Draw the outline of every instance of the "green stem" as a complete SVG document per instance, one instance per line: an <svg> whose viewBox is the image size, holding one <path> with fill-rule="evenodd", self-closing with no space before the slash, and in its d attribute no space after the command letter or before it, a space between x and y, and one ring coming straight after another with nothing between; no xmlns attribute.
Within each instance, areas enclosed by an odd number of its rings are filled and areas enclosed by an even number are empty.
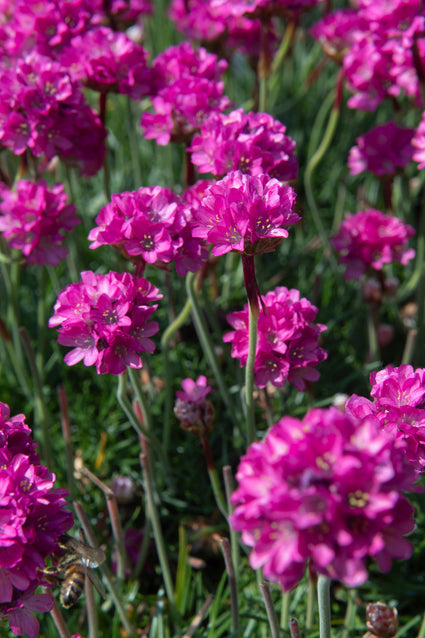
<svg viewBox="0 0 425 638"><path fill-rule="evenodd" d="M47 271L45 267L41 267L39 270L39 286L37 304L38 336L37 344L36 363L39 372L43 371L45 358L47 329L46 297Z"/></svg>
<svg viewBox="0 0 425 638"><path fill-rule="evenodd" d="M314 612L315 604L316 590L315 577L309 572L308 585L307 599L306 622L306 630L309 631L313 628L314 620Z"/></svg>
<svg viewBox="0 0 425 638"><path fill-rule="evenodd" d="M231 495L234 490L232 471L231 466L225 466L223 469L223 476L225 488L226 500L228 516L233 512L233 506L231 502ZM239 546L238 533L234 531L232 527L229 524L230 539L233 565L235 570L235 577L238 581L240 560L240 551Z"/></svg>
<svg viewBox="0 0 425 638"><path fill-rule="evenodd" d="M216 503L219 509L223 516L227 519L228 513L217 472L216 468L208 468L209 477L213 492Z"/></svg>
<svg viewBox="0 0 425 638"><path fill-rule="evenodd" d="M145 496L147 500L149 515L151 523L164 583L172 615L176 620L175 594L166 548L154 495L154 487L151 464L150 460L148 442L144 437L140 437L143 452L141 455L141 461L145 490Z"/></svg>
<svg viewBox="0 0 425 638"><path fill-rule="evenodd" d="M276 73L280 68L285 58L293 39L296 30L297 24L296 20L291 20L287 26L284 33L283 37L278 50L274 58L272 65L272 73Z"/></svg>
<svg viewBox="0 0 425 638"><path fill-rule="evenodd" d="M280 625L283 630L286 631L289 625L289 620L290 598L290 592L282 592L281 611L281 616Z"/></svg>
<svg viewBox="0 0 425 638"><path fill-rule="evenodd" d="M135 179L135 184L139 186L142 184L142 175L140 159L140 143L138 139L139 135L139 126L136 130L135 121L135 116L133 106L133 102L127 95L127 111L128 115L127 120L127 129L131 159L131 163Z"/></svg>
<svg viewBox="0 0 425 638"><path fill-rule="evenodd" d="M308 204L318 233L323 243L329 250L333 258L333 254L330 249L329 243L313 193L312 177L316 168L324 156L329 147L335 133L340 113L340 105L338 104L333 106L329 118L326 130L319 146L309 161L306 168L304 176L304 185Z"/></svg>
<svg viewBox="0 0 425 638"><path fill-rule="evenodd" d="M169 358L169 347L173 336L178 330L190 317L191 303L188 298L183 308L179 314L163 333L161 340L161 346L163 357L164 366L165 386L164 418L163 431L163 437L162 442L164 454L168 455L169 444L171 436L171 432L173 400L173 392L172 373Z"/></svg>
<svg viewBox="0 0 425 638"><path fill-rule="evenodd" d="M280 630L279 623L272 599L269 587L267 582L263 581L260 586L265 604L272 638L280 638Z"/></svg>
<svg viewBox="0 0 425 638"><path fill-rule="evenodd" d="M260 113L266 112L267 96L267 88L268 78L263 75L259 78L259 104L258 109Z"/></svg>
<svg viewBox="0 0 425 638"><path fill-rule="evenodd" d="M253 312L249 303L249 349L245 373L245 393L246 411L247 433L247 445L249 446L256 439L255 416L255 406L253 394L254 390L254 368L256 352L257 338L257 333L258 321Z"/></svg>
<svg viewBox="0 0 425 638"><path fill-rule="evenodd" d="M378 310L373 304L369 303L368 306L367 322L369 345L369 362L380 362L380 353L377 335L377 322L378 324L377 316Z"/></svg>
<svg viewBox="0 0 425 638"><path fill-rule="evenodd" d="M22 391L28 400L32 399L33 393L31 388L27 381L28 375L24 361L23 351L21 337L19 331L19 306L17 298L19 287L19 264L15 262L10 263L10 271L7 265L2 259L0 263L6 290L8 303L7 316L7 322L11 328L12 344L6 341L8 352L10 356L16 377L20 385Z"/></svg>
<svg viewBox="0 0 425 638"><path fill-rule="evenodd" d="M229 393L227 385L221 372L207 328L206 324L203 318L201 309L198 300L197 293L195 289L195 277L194 273L188 273L186 280L186 287L189 299L191 303L191 309L196 331L204 353L207 358L224 402L234 423L238 423L239 421L234 408L232 399Z"/></svg>
<svg viewBox="0 0 425 638"><path fill-rule="evenodd" d="M330 595L330 578L319 574L317 583L318 599L319 621L319 632L320 638L331 638L331 618Z"/></svg>
<svg viewBox="0 0 425 638"><path fill-rule="evenodd" d="M50 419L44 397L42 381L37 367L35 354L30 341L28 334L24 328L20 328L20 333L26 352L31 371L31 374L34 386L34 397L36 420L41 427L43 447L43 451L47 466L52 467L53 460L52 456L50 443L49 424Z"/></svg>
<svg viewBox="0 0 425 638"><path fill-rule="evenodd" d="M154 450L158 455L158 456L161 461L167 463L160 443L153 433L147 430L147 428L139 422L134 413L131 403L126 394L126 376L124 374L118 376L117 398L120 405L127 417L129 421L138 434L143 436L148 439Z"/></svg>
<svg viewBox="0 0 425 638"><path fill-rule="evenodd" d="M102 563L99 567L118 614L120 618L125 631L130 638L136 638L136 633L128 618L126 611L115 588L111 572L105 563ZM80 502L74 500L73 504L80 523L84 531L85 535L91 546L96 547L98 544L89 520Z"/></svg>
<svg viewBox="0 0 425 638"><path fill-rule="evenodd" d="M344 628L340 638L349 638L350 629L351 631L354 627L355 613L357 606L355 602L356 594L356 590L348 590L347 593L348 598L347 605L344 622Z"/></svg>
<svg viewBox="0 0 425 638"><path fill-rule="evenodd" d="M419 631L417 638L425 638L425 615L424 613L423 617Z"/></svg>

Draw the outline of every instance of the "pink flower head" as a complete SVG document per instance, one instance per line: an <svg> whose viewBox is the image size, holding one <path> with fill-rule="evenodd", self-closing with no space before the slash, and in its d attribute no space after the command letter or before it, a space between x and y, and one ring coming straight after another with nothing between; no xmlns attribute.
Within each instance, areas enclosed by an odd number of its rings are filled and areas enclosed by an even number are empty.
<svg viewBox="0 0 425 638"><path fill-rule="evenodd" d="M420 123L414 134L413 138L411 142L413 147L413 157L414 161L418 162L418 168L422 170L425 166L425 110L422 114L422 118Z"/></svg>
<svg viewBox="0 0 425 638"><path fill-rule="evenodd" d="M181 383L183 390L176 391L176 401L174 409L175 414L179 421L181 428L204 437L208 435L213 427L214 417L214 410L212 404L206 398L211 390L211 386L207 386L207 380L205 376L200 375L195 382L192 378L185 378Z"/></svg>
<svg viewBox="0 0 425 638"><path fill-rule="evenodd" d="M405 459L404 444L383 431L373 416L357 419L332 407L326 410L313 409L301 420L285 416L273 426L263 441L252 444L240 462L236 477L239 484L231 499L237 506L230 520L233 529L242 532L242 541L251 548L250 563L254 569L262 568L265 577L278 582L286 592L296 585L303 575L307 564L313 572L342 581L345 585L355 587L368 580L367 560L372 557L383 572L389 571L393 559L406 559L412 554L412 545L403 537L414 529L414 509L402 492L413 488L416 475Z"/></svg>
<svg viewBox="0 0 425 638"><path fill-rule="evenodd" d="M347 8L333 11L317 22L314 25L310 30L312 37L319 42L327 55L339 63L341 62L350 49L355 40L357 33L362 29L366 28L368 23L359 13L356 9Z"/></svg>
<svg viewBox="0 0 425 638"><path fill-rule="evenodd" d="M320 375L315 366L327 357L327 352L318 345L319 336L327 327L323 325L313 323L318 310L305 298L301 298L298 290L279 287L263 296L263 306L258 317L258 333L256 355L254 367L256 385L262 389L269 383L279 388L291 381L300 392L305 389L306 381L316 381ZM244 310L227 315L227 320L235 330L224 334L223 341L232 343L232 357L240 359L241 366L246 365L248 355L249 335L249 318L248 305L245 305Z"/></svg>
<svg viewBox="0 0 425 638"><path fill-rule="evenodd" d="M226 115L222 113L213 113L203 122L199 135L195 135L191 145L188 150L192 152L192 160L200 173L208 172L218 176L223 176L227 173L236 170L253 175L258 175L265 173L282 181L288 181L296 178L298 171L298 165L294 155L295 143L291 138L285 135L286 127L266 113L256 113L252 112L245 114L241 108Z"/></svg>
<svg viewBox="0 0 425 638"><path fill-rule="evenodd" d="M395 262L405 265L415 256L415 250L407 248L408 239L414 235L414 229L397 218L374 209L368 209L347 217L342 223L338 233L331 239L331 243L340 254L340 262L348 267L344 278L359 280L367 268L371 268L375 270L381 270L384 264Z"/></svg>
<svg viewBox="0 0 425 638"><path fill-rule="evenodd" d="M396 0L375 2L357 2L358 10L358 20L351 46L343 61L344 70L348 85L353 95L348 101L349 107L367 110L375 110L378 104L388 97L392 98L397 97L403 93L416 99L421 100L419 83L412 51L415 40L420 60L425 55L425 44L422 37L425 21L421 3L417 0Z"/></svg>
<svg viewBox="0 0 425 638"><path fill-rule="evenodd" d="M28 149L36 158L44 155L49 160L57 155L67 164L79 167L82 174L92 176L102 167L105 150L104 141L106 137L106 130L94 110L88 105L78 83L72 80L66 68L46 57L33 53L19 60L14 67L0 66L0 145L11 149L14 154L21 155Z"/></svg>
<svg viewBox="0 0 425 638"><path fill-rule="evenodd" d="M81 273L81 282L67 286L60 294L54 308L54 314L49 321L49 327L60 326L58 340L59 344L74 347L64 358L66 365L74 365L83 359L85 366L95 365L99 375L109 373L117 375L123 373L127 366L134 368L142 368L141 352L154 352L155 345L150 338L159 330L158 322L148 321L158 305L152 303L159 300L162 296L148 281L142 278L135 279L128 273L119 274L111 271L106 276L87 271Z"/></svg>
<svg viewBox="0 0 425 638"><path fill-rule="evenodd" d="M60 60L63 65L70 68L74 79L83 81L89 88L102 92L113 92L128 95L132 98L138 100L152 92L152 71L148 68L146 60L147 55L144 49L125 35L108 28L99 26L74 38L69 46L61 53Z"/></svg>
<svg viewBox="0 0 425 638"><path fill-rule="evenodd" d="M224 85L221 78L227 67L226 60L218 60L216 56L207 52L204 48L195 48L188 42L184 42L179 45L168 48L153 61L153 70L158 86L152 101L154 113L143 113L141 123L147 139L156 139L158 144L165 145L171 142L188 142L207 116L212 112L225 110L229 105L229 99L223 95Z"/></svg>
<svg viewBox="0 0 425 638"><path fill-rule="evenodd" d="M222 48L229 55L236 50L248 55L258 57L260 53L261 23L257 20L242 16L225 16L219 7L215 8L211 5L211 0L172 0L169 10L169 15L178 30L188 39L204 43L209 42ZM270 34L273 41L274 34L272 30Z"/></svg>
<svg viewBox="0 0 425 638"><path fill-rule="evenodd" d="M318 4L322 0L211 0L211 5L214 10L220 9L222 14L225 18L232 16L236 17L246 15L252 17L257 17L263 20L270 18L272 16L286 17L293 14Z"/></svg>
<svg viewBox="0 0 425 638"><path fill-rule="evenodd" d="M34 595L35 590L42 580L41 570L45 567L45 558L58 549L58 539L74 524L71 512L65 510L67 490L54 488L55 477L45 466L41 465L32 440L30 436L31 430L25 422L25 416L21 414L11 417L9 408L5 403L0 403L0 497L1 520L0 553L0 618L7 618L12 633L19 635L27 634L31 638L38 634L38 622L32 615L32 611L48 611L53 603L50 595Z"/></svg>
<svg viewBox="0 0 425 638"><path fill-rule="evenodd" d="M348 166L352 175L356 175L368 170L378 177L385 175L393 175L408 164L411 160L413 151L412 140L414 129L397 126L394 122L391 121L383 125L377 126L364 135L357 138L357 145L351 148L348 161Z"/></svg>
<svg viewBox="0 0 425 638"><path fill-rule="evenodd" d="M221 255L233 250L249 256L259 253L273 251L283 238L289 237L286 226L296 223L300 218L293 210L296 195L292 188L265 174L253 176L237 170L231 172L208 189L199 209L194 214L194 236L203 238L208 243L213 244L212 254Z"/></svg>
<svg viewBox="0 0 425 638"><path fill-rule="evenodd" d="M391 434L394 438L403 440L406 446L406 455L409 461L417 471L423 472L425 465L425 369L414 369L409 365L402 365L395 368L391 365L380 371L371 373L370 379L372 387L371 392L371 400L354 395L347 400L346 411L356 416L365 416L371 414L376 417L385 431Z"/></svg>
<svg viewBox="0 0 425 638"><path fill-rule="evenodd" d="M4 185L0 187L0 231L7 240L11 248L21 250L28 264L49 265L56 266L68 253L67 249L62 245L66 234L76 225L81 222L75 214L75 205L66 203L66 195L63 184L56 184L50 188L44 180L40 180L36 183L20 179L15 185L14 190L10 190Z"/></svg>
<svg viewBox="0 0 425 638"><path fill-rule="evenodd" d="M98 226L90 231L89 238L92 242L90 247L94 249L106 244L113 245L128 258L137 263L161 266L173 262L179 275L183 276L189 271L196 272L209 255L201 241L192 236L192 221L191 204L177 197L166 188L156 187L141 187L138 191L121 193L112 195L111 202L101 209L96 220Z"/></svg>

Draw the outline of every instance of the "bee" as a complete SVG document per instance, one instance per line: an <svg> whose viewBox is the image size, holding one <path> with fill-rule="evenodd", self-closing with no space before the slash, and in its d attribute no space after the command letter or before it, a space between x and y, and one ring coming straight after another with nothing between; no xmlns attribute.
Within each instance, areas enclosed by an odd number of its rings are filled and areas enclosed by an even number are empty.
<svg viewBox="0 0 425 638"><path fill-rule="evenodd" d="M60 595L60 602L64 608L69 608L75 605L82 593L85 585L85 578L86 574L97 588L103 589L100 582L90 570L96 568L105 561L105 554L102 549L89 546L82 542L66 534L60 536L59 545L62 551L55 566L51 567L46 567L43 571L48 575L50 575L60 582L61 586Z"/></svg>

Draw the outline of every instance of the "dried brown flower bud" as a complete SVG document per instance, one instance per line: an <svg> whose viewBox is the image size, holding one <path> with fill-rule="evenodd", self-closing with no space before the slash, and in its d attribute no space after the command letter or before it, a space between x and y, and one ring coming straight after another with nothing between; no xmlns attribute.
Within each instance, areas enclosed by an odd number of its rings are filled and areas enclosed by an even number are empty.
<svg viewBox="0 0 425 638"><path fill-rule="evenodd" d="M396 634L398 627L398 614L396 608L391 608L386 604L378 601L377 603L368 603L366 610L366 625L369 631L365 636L370 632L374 635L380 638L391 638Z"/></svg>

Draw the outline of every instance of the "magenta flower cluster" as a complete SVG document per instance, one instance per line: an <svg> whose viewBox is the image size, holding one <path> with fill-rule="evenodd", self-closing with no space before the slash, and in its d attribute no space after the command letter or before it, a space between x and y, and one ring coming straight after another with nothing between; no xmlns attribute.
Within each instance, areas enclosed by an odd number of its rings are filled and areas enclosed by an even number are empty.
<svg viewBox="0 0 425 638"><path fill-rule="evenodd" d="M35 183L30 181L18 180L13 191L4 185L0 185L0 231L7 240L11 248L21 250L28 264L49 265L56 266L69 253L62 244L65 238L65 233L71 231L74 226L80 223L80 219L75 214L75 206L67 203L67 197L62 184L56 184L50 188L44 180L39 180Z"/></svg>
<svg viewBox="0 0 425 638"><path fill-rule="evenodd" d="M425 465L425 369L415 369L410 365L402 365L395 368L391 365L380 371L371 373L370 380L372 388L370 393L372 400L353 394L346 403L346 411L351 415L362 418L369 415L375 416L381 425L383 430L391 434L394 438L403 440L406 446L406 455L409 461L418 471L423 472Z"/></svg>
<svg viewBox="0 0 425 638"><path fill-rule="evenodd" d="M182 428L183 429L202 436L207 436L212 429L214 418L214 409L207 397L211 390L211 386L207 385L207 380L205 376L201 375L195 380L188 378L184 379L181 383L182 390L176 391L176 400L174 408L174 412L179 421Z"/></svg>
<svg viewBox="0 0 425 638"><path fill-rule="evenodd" d="M201 238L212 245L212 255L222 255L232 250L247 255L273 251L289 233L286 227L297 222L300 218L293 210L296 195L292 188L265 174L253 176L237 170L229 173L222 179L208 188L198 210L194 212L193 226L194 224L193 236Z"/></svg>
<svg viewBox="0 0 425 638"><path fill-rule="evenodd" d="M413 153L413 158L418 164L418 168L421 169L425 168L425 111L424 111L420 122L418 126L412 139Z"/></svg>
<svg viewBox="0 0 425 638"><path fill-rule="evenodd" d="M121 193L112 195L111 202L102 208L96 220L97 226L90 231L89 238L93 249L106 244L113 245L135 263L162 265L174 262L178 274L183 276L189 271L195 272L208 257L208 253L200 240L192 237L192 206L196 205L174 195L167 188L156 187L142 187L138 191ZM197 201L192 192L192 199Z"/></svg>
<svg viewBox="0 0 425 638"><path fill-rule="evenodd" d="M425 45L423 40L424 20L421 0L392 0L388 2L384 0L357 0L355 9L350 12L347 20L347 9L339 9L328 15L313 28L312 35L324 44L325 51L339 50L348 87L353 94L347 102L351 108L373 111L386 98L397 98L404 94L415 99L417 103L421 102L420 82L416 69L413 51L417 44L420 59L424 59Z"/></svg>
<svg viewBox="0 0 425 638"><path fill-rule="evenodd" d="M188 42L184 42L179 45L168 48L153 61L153 71L157 85L156 92L152 97L153 113L143 113L141 122L145 138L155 139L158 145L166 145L170 142L189 142L194 133L198 131L204 119L212 112L225 110L229 105L229 99L223 95L224 85L222 76L228 65L225 60L219 60L216 55L209 53L203 48L195 48Z"/></svg>
<svg viewBox="0 0 425 638"><path fill-rule="evenodd" d="M343 221L337 234L331 239L331 243L339 254L339 261L347 267L344 275L346 279L360 279L367 269L381 270L386 263L397 262L405 265L415 256L415 250L407 247L408 240L416 233L411 226L396 218L374 209L368 209L349 216Z"/></svg>
<svg viewBox="0 0 425 638"><path fill-rule="evenodd" d="M278 582L286 592L296 585L302 577L308 564L311 570L355 587L368 579L367 560L372 557L383 572L390 571L392 559L406 559L412 554L412 545L403 537L414 529L414 509L402 492L413 489L417 475L406 460L404 444L382 430L377 419L373 416L357 419L334 408L312 410L301 420L285 416L271 428L263 441L252 444L240 462L236 477L239 485L231 498L236 507L230 521L233 528L242 532L242 541L251 548L250 563L254 569L262 568L265 577Z"/></svg>
<svg viewBox="0 0 425 638"><path fill-rule="evenodd" d="M79 168L82 174L90 176L95 174L102 166L104 155L104 142L106 131L95 111L88 105L78 83L73 80L66 69L59 64L44 56L33 53L10 66L0 65L0 145L11 149L14 154L21 155L28 149L36 157L44 156L50 161L56 154L66 163Z"/></svg>
<svg viewBox="0 0 425 638"><path fill-rule="evenodd" d="M118 30L125 28L145 14L152 13L152 7L149 0L74 0L70 2L63 0L46 0L42 3L23 0L7 0L2 6L2 36L0 45L4 58L15 59L23 56L31 50L54 58L77 36L102 24L112 26Z"/></svg>
<svg viewBox="0 0 425 638"><path fill-rule="evenodd" d="M153 91L154 81L152 71L147 64L147 54L143 47L135 43L124 33L114 31L107 27L99 26L74 37L71 42L60 54L60 60L64 67L70 68L74 79L82 81L85 85L94 90L102 93L113 92L127 95L134 100L138 100L148 95Z"/></svg>
<svg viewBox="0 0 425 638"><path fill-rule="evenodd" d="M0 502L1 506L0 571L0 619L7 618L11 631L16 635L23 635L24 631L30 638L38 635L39 625L38 621L31 613L35 611L49 611L52 606L52 597L47 594L34 593L43 578L41 571L45 566L45 558L58 549L58 538L73 526L73 515L65 509L67 490L54 488L55 476L45 466L41 465L31 437L31 430L25 422L25 417L22 413L11 417L9 407L5 404L0 402Z"/></svg>
<svg viewBox="0 0 425 638"><path fill-rule="evenodd" d="M318 4L323 0L211 0L211 4L214 10L220 10L221 18L238 17L245 15L259 18L265 20L272 16L287 17Z"/></svg>
<svg viewBox="0 0 425 638"><path fill-rule="evenodd" d="M253 175L259 175L265 173L282 181L288 181L297 178L298 164L294 155L295 143L289 136L285 135L286 127L267 113L244 113L242 109L238 109L226 114L213 112L203 123L199 134L195 135L188 150L192 152L191 160L200 173L210 173L221 177L234 170Z"/></svg>
<svg viewBox="0 0 425 638"><path fill-rule="evenodd" d="M211 48L216 51L216 47L223 47L226 57L235 51L258 58L260 53L261 22L257 20L243 16L224 15L220 7L214 7L211 0L171 0L169 11L169 15L178 30L188 39L204 43L208 42ZM272 41L278 40L271 27L269 35Z"/></svg>
<svg viewBox="0 0 425 638"><path fill-rule="evenodd" d="M357 145L351 148L348 160L348 166L352 175L368 171L379 177L387 175L393 175L408 164L412 159L413 150L412 139L415 129L401 127L390 121L383 125L377 126L364 135L356 139Z"/></svg>
<svg viewBox="0 0 425 638"><path fill-rule="evenodd" d="M263 388L269 383L277 387L282 387L291 381L298 391L304 391L307 381L315 381L321 376L314 366L328 357L326 351L318 345L318 339L327 326L313 323L318 311L306 298L301 298L298 290L279 287L263 296L258 322L258 333L254 369L256 386ZM244 310L227 314L227 320L235 330L224 335L223 340L232 344L232 357L240 359L241 366L246 366L249 349L249 316L248 305L245 305Z"/></svg>
<svg viewBox="0 0 425 638"><path fill-rule="evenodd" d="M131 274L110 272L106 275L86 271L81 273L81 282L70 285L60 292L54 308L54 314L49 321L49 327L59 327L58 343L74 348L64 358L66 365L74 365L82 360L86 366L96 365L98 374L111 373L117 375L123 373L127 366L134 368L142 368L140 355L144 352L152 353L155 348L154 342L149 338L159 330L158 322L149 320L157 306L154 302L158 301L162 296L152 284L143 278L133 278Z"/></svg>

